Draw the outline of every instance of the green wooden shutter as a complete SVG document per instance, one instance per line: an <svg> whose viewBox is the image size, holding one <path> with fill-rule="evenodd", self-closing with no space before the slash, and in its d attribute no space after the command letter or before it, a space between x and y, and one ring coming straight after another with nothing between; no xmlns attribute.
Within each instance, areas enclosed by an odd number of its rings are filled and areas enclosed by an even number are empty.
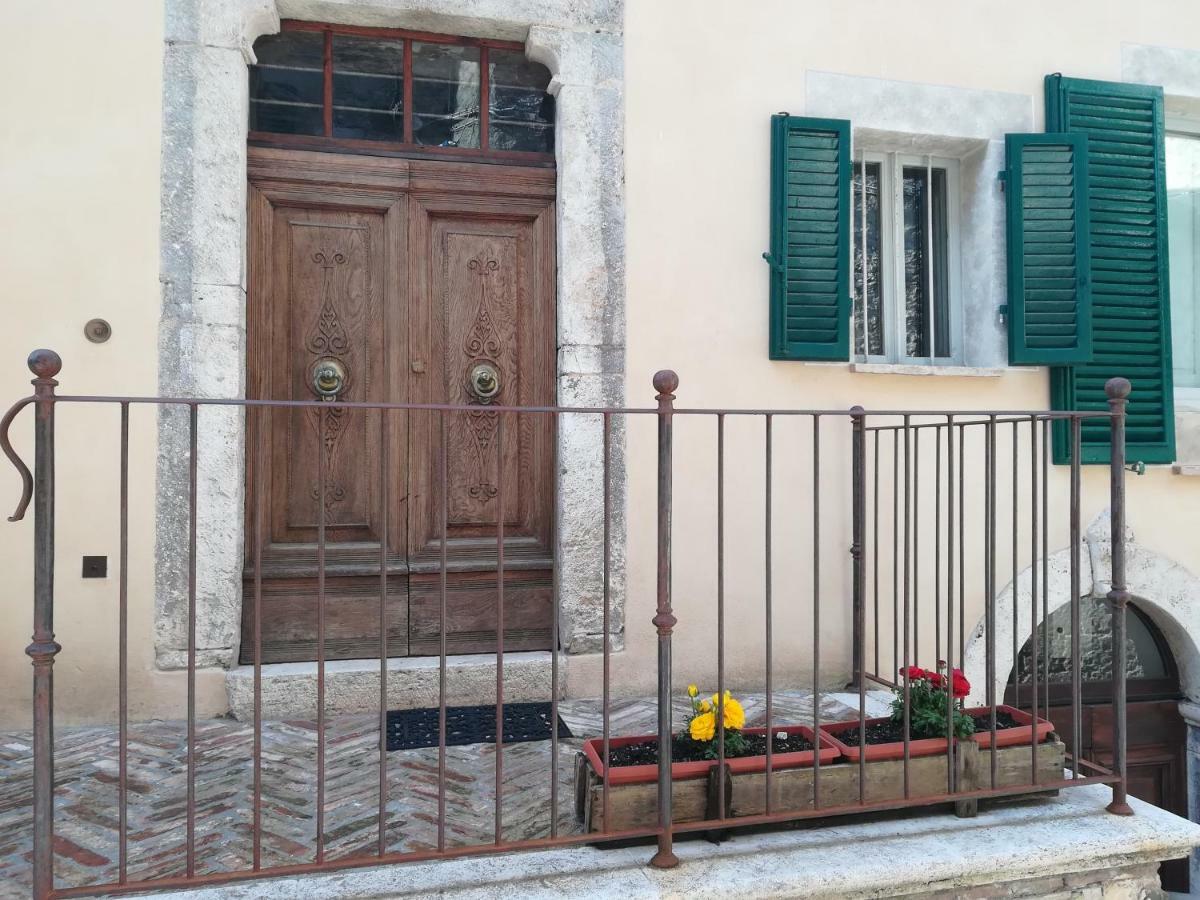
<svg viewBox="0 0 1200 900"><path fill-rule="evenodd" d="M1124 376L1132 382L1127 424L1127 459L1162 464L1174 460L1175 448L1166 212L1163 103L1162 88L1050 76L1046 78L1046 130L1087 135L1093 361L1051 370L1051 400L1056 409L1107 410L1104 385L1109 377ZM1109 462L1108 425L1104 420L1085 421L1082 427L1082 463ZM1066 427L1055 429L1054 459L1061 464L1070 461Z"/></svg>
<svg viewBox="0 0 1200 900"><path fill-rule="evenodd" d="M851 312L849 285L850 247L850 121L796 117L780 114L772 118L771 213L771 251L764 255L771 266L770 313L770 358L794 360L847 360L849 356L849 320Z"/></svg>
<svg viewBox="0 0 1200 900"><path fill-rule="evenodd" d="M1087 137L1080 134L1007 134L1006 139L1008 334L1010 364L1039 365L1090 362L1092 357L1091 295L1089 284L1089 224L1087 194Z"/></svg>

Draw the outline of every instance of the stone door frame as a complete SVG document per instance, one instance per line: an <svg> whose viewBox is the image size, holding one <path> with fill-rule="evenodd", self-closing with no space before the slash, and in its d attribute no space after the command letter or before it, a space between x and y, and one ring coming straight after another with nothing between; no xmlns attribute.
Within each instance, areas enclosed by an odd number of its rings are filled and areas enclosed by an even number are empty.
<svg viewBox="0 0 1200 900"><path fill-rule="evenodd" d="M556 104L557 209L557 396L561 406L623 406L625 402L625 288L623 24L623 0L585 0L571 3L546 0L165 0L160 258L159 395L210 398L244 397L246 382L246 320L248 67L256 38L278 31L281 17L524 41L528 57L549 67ZM196 665L230 667L236 661L242 608L245 422L236 407L203 407L198 432L196 627ZM561 648L569 653L594 652L602 648L602 531L594 524L603 499L600 417L565 417L559 430L556 502ZM159 417L156 513L155 642L158 668L184 668L188 644L189 423L186 407L164 407ZM622 424L615 418L611 473L611 630L618 648L623 628L626 499Z"/></svg>

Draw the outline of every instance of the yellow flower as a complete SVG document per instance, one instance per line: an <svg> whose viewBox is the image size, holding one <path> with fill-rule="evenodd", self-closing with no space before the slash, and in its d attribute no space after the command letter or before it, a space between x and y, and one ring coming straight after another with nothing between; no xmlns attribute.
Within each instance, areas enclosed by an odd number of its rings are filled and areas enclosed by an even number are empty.
<svg viewBox="0 0 1200 900"><path fill-rule="evenodd" d="M709 712L712 710L712 706L708 700L702 700L699 704L699 708L701 712Z"/></svg>
<svg viewBox="0 0 1200 900"><path fill-rule="evenodd" d="M711 712L706 712L693 718L689 726L689 733L691 738L695 741L708 741L712 740L715 733L715 715Z"/></svg>
<svg viewBox="0 0 1200 900"><path fill-rule="evenodd" d="M745 726L745 712L739 701L732 697L731 692L727 690L724 694L723 707L723 717L725 729L740 730ZM713 707L717 706L718 697L715 693L712 698Z"/></svg>
<svg viewBox="0 0 1200 900"><path fill-rule="evenodd" d="M687 693L689 697L693 698L697 697L698 693L698 687L694 684L689 684L687 688Z"/></svg>

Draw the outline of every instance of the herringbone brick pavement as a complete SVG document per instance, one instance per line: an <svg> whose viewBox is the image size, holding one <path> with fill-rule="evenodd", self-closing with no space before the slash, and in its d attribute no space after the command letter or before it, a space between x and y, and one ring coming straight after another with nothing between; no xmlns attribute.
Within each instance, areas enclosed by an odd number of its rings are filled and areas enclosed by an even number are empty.
<svg viewBox="0 0 1200 900"><path fill-rule="evenodd" d="M109 883L118 877L118 734L114 726L59 728L55 736L55 866L59 887ZM128 752L128 876L131 880L185 875L187 764L186 722L154 721L130 725ZM220 718L196 723L196 855L198 875L244 869L252 866L253 730L249 724ZM306 862L315 858L317 725L311 721L278 721L262 723L262 867ZM325 856L330 862L377 848L379 783L378 719L377 715L332 716L326 723ZM438 796L438 749L388 752L385 839L389 853L429 849L437 846ZM30 876L32 763L30 734L0 734L0 897L28 897ZM446 847L491 843L494 835L495 745L479 744L446 749ZM505 745L503 775L503 836L507 842L550 835L551 741ZM584 739L601 734L600 702L593 700L561 701L560 714L575 737L559 741L558 834L577 832L572 805L573 760ZM612 701L612 735L648 733L655 731L655 702L647 698ZM810 722L813 707L808 692L778 692L774 701L774 722ZM822 716L826 721L854 717L847 694L822 697ZM749 724L761 723L765 709L762 695L744 697ZM680 703L675 720L683 722L686 706Z"/></svg>

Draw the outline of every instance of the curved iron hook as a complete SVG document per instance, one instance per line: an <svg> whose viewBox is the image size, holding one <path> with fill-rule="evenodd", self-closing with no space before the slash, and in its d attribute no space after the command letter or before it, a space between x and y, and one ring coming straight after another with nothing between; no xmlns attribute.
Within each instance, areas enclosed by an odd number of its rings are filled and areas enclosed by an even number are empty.
<svg viewBox="0 0 1200 900"><path fill-rule="evenodd" d="M20 521L23 517L32 497L33 491L33 478L30 470L13 448L9 436L10 427L17 414L26 406L35 400L35 396L29 396L15 403L0 420L0 447L21 476L23 488L21 497L14 514L8 517L8 521L13 522Z"/></svg>

